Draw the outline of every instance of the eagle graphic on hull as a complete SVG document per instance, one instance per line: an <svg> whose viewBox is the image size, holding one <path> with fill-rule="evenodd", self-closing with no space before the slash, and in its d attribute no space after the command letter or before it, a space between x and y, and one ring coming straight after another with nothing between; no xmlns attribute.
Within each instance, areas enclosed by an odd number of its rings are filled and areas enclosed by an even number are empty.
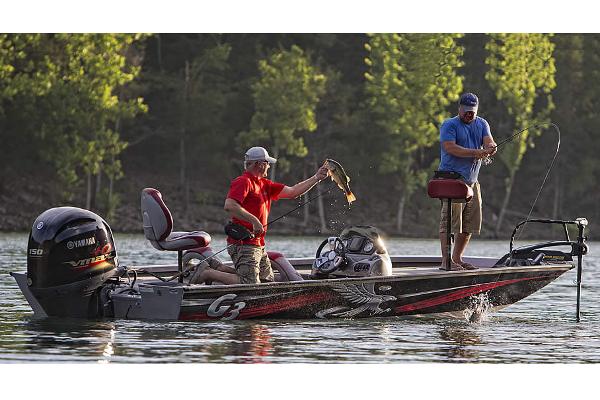
<svg viewBox="0 0 600 400"><path fill-rule="evenodd" d="M349 284L332 286L333 290L341 294L342 296L356 307L354 308L346 306L338 306L330 308L317 312L316 315L319 318L333 317L342 318L352 318L362 313L366 312L370 316L376 315L390 311L390 308L382 308L381 305L386 302L395 301L397 297L390 295L383 295L375 293L374 283L369 283L365 284Z"/></svg>

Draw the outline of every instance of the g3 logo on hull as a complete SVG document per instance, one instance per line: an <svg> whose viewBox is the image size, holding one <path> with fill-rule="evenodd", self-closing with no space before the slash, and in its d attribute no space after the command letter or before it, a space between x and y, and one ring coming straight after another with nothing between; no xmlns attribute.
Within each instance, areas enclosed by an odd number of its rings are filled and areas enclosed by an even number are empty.
<svg viewBox="0 0 600 400"><path fill-rule="evenodd" d="M241 310L246 306L246 302L236 302L230 305L222 305L220 304L226 301L235 299L238 296L235 294L226 294L214 300L210 305L207 310L207 316L216 318L221 317L222 320L230 320L234 319L238 317ZM228 311L229 315L224 316Z"/></svg>

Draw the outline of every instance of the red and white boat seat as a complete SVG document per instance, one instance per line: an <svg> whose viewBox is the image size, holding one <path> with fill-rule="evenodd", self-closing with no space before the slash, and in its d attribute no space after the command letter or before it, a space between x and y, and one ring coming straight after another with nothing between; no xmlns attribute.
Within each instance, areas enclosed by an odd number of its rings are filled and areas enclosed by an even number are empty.
<svg viewBox="0 0 600 400"><path fill-rule="evenodd" d="M285 257L282 253L274 251L267 251L267 254L271 262L271 264L279 273L278 281L298 281L303 280L303 278Z"/></svg>
<svg viewBox="0 0 600 400"><path fill-rule="evenodd" d="M157 250L180 251L207 246L211 241L210 235L204 231L182 232L173 232L173 221L172 216L165 204L159 191L153 188L144 188L141 194L141 210L142 214L144 235Z"/></svg>
<svg viewBox="0 0 600 400"><path fill-rule="evenodd" d="M440 179L433 179L428 182L428 194L430 198L447 199L451 199L457 202L469 202L474 195L472 187L468 185L463 181L459 179Z"/></svg>

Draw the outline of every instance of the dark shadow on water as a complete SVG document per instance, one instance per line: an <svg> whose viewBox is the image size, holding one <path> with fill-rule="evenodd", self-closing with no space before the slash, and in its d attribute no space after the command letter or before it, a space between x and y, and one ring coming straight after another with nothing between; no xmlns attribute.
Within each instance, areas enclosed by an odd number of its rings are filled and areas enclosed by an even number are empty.
<svg viewBox="0 0 600 400"><path fill-rule="evenodd" d="M111 339L111 332L114 328L114 321L92 321L83 319L51 318L38 319L29 318L22 328L22 333L19 340L14 341L14 347L23 353L48 355L49 350L66 356L71 355L75 356L102 355L107 342Z"/></svg>
<svg viewBox="0 0 600 400"><path fill-rule="evenodd" d="M445 325L440 328L439 335L443 342L449 346L441 351L446 353L448 363L449 362L477 362L479 357L479 352L476 348L476 346L481 344L482 342L481 338L472 325L461 323L460 325L456 324Z"/></svg>

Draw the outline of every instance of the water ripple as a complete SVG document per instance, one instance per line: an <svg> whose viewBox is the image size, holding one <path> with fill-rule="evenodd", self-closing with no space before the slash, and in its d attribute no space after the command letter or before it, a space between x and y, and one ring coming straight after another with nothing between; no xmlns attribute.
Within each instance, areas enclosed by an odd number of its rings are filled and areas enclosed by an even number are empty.
<svg viewBox="0 0 600 400"><path fill-rule="evenodd" d="M600 315L600 257L593 254L587 255L583 278L582 323L575 323L575 271L571 271L530 297L499 312L485 315L482 321L474 323L459 320L425 317L330 321L293 321L167 322L116 320L92 321L54 319L36 320L8 272L25 270L27 236L23 234L0 234L0 363L49 362L122 363L425 363L595 363L600 362L600 326L597 322ZM118 250L123 264L175 263L175 255L165 252L158 252L137 235L117 235ZM284 249L288 257L312 256L322 237L295 238L277 237L270 240L270 249ZM435 254L440 250L437 240L407 240L393 239L387 242L392 254ZM469 255L500 255L507 250L507 243L496 241L474 241L469 248ZM224 238L216 235L213 239L213 248L219 249L225 246Z"/></svg>

